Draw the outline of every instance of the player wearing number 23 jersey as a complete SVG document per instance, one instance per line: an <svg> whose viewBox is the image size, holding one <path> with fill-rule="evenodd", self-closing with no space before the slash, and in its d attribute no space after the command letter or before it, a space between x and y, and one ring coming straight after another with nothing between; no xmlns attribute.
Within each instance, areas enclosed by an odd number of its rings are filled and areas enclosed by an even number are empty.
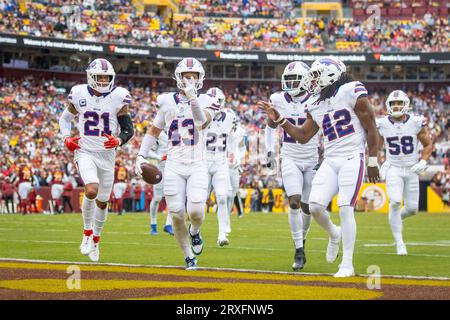
<svg viewBox="0 0 450 320"><path fill-rule="evenodd" d="M88 255L91 260L95 262L99 261L99 245L100 235L107 216L107 203L110 198L114 180L114 174L116 147L123 145L132 138L134 132L131 118L128 112L128 106L131 102L131 97L127 89L119 87L114 87L115 72L110 62L100 58L92 61L87 69L87 84L77 85L72 88L68 97L68 106L60 117L59 126L66 146L70 151L74 151L74 159L84 184L84 194L82 206L82 211L84 226L84 233L80 250L82 254ZM78 119L78 127L79 137L71 137L71 122L76 115Z"/></svg>
<svg viewBox="0 0 450 320"><path fill-rule="evenodd" d="M269 104L262 102L259 106L266 111L271 120L280 125L292 137L301 143L307 143L321 128L324 136L324 159L312 182L312 187L309 199L309 210L319 225L327 231L330 237L326 257L328 262L332 262L337 258L341 237L343 242L343 255L341 263L335 277L348 277L354 275L353 260L353 254L356 235L356 225L354 217L354 208L365 174L365 146L367 141L369 153L368 173L369 181L374 182L379 180L377 159L378 141L374 112L367 98L368 92L361 82L353 81L346 71L346 66L338 59L334 57L324 57L317 60L313 63L309 71L309 91L317 96L313 102L308 102L306 108L307 118L302 126L294 126ZM341 220L341 227L336 227L331 221L329 215L325 212L327 206L337 192L338 203Z"/></svg>

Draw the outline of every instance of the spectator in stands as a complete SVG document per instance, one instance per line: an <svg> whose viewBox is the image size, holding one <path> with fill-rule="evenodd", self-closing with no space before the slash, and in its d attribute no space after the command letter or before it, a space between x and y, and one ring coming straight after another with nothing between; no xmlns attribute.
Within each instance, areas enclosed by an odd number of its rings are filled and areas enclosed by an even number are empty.
<svg viewBox="0 0 450 320"><path fill-rule="evenodd" d="M63 189L62 200L62 206L63 212L66 212L66 203L71 211L67 211L69 212L73 212L74 211L71 203L72 199L73 187L72 181L70 180L68 180L68 181L64 183Z"/></svg>
<svg viewBox="0 0 450 320"><path fill-rule="evenodd" d="M2 199L4 202L5 208L6 206L7 213L15 213L14 208L14 198L15 188L14 184L10 182L10 177L6 176L1 184L1 191ZM11 205L11 209L10 211L10 207Z"/></svg>

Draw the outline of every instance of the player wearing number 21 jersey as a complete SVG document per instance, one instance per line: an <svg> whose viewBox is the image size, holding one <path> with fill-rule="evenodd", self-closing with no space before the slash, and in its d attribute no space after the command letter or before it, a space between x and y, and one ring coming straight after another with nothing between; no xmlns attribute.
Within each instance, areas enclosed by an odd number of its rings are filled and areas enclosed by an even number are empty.
<svg viewBox="0 0 450 320"><path fill-rule="evenodd" d="M365 146L367 141L369 152L369 160L368 169L369 181L374 182L379 180L377 160L378 138L373 110L367 98L367 91L362 83L352 80L346 72L346 67L340 60L334 57L325 57L317 60L313 63L309 71L310 91L317 96L314 102L308 103L306 108L307 118L302 126L295 126L288 121L270 104L266 102L260 102L260 107L267 112L270 119L281 126L292 137L301 143L306 143L317 134L321 127L324 137L324 159L312 182L312 187L309 199L309 210L319 225L327 231L330 237L326 257L328 262L332 262L337 258L341 236L343 243L343 258L335 277L348 277L354 275L353 260L354 245L356 240L356 225L354 217L354 206L365 175ZM341 223L341 227L335 226L326 212L326 207L337 192Z"/></svg>
<svg viewBox="0 0 450 320"><path fill-rule="evenodd" d="M107 217L107 203L110 198L114 180L114 175L116 148L124 144L131 139L134 133L133 125L128 110L128 106L131 102L131 98L127 89L119 87L113 87L115 75L113 67L109 61L100 58L93 60L87 69L87 84L77 85L72 88L68 97L68 106L61 115L59 122L60 130L66 146L70 151L74 151L74 159L84 184L84 195L82 205L82 213L84 225L84 233L80 250L82 254L88 255L91 260L95 262L99 261L99 244L101 232ZM71 121L78 116L78 125L79 137L71 137Z"/></svg>
<svg viewBox="0 0 450 320"><path fill-rule="evenodd" d="M151 126L144 137L136 161L135 172L139 177L142 173L141 164L148 162L145 158L149 152L156 144L160 134L167 126L168 144L167 157L164 174L164 184L163 189L169 212L172 217L172 223L174 235L184 255L187 270L197 270L197 260L195 255L201 255L203 248L203 241L200 234L200 228L203 222L208 188L208 178L205 151L204 131L220 109L216 99L205 94L198 94L197 91L202 88L205 73L203 67L199 61L193 58L185 58L178 63L175 72L175 77L179 92L165 93L157 97L158 112ZM188 232L184 219L185 207L191 224ZM189 235L192 241L189 246Z"/></svg>
<svg viewBox="0 0 450 320"><path fill-rule="evenodd" d="M410 101L406 93L400 90L395 90L388 97L386 103L388 115L377 120L377 127L381 137L381 142L384 142L386 149L386 159L382 166L380 171L382 179L385 179L389 198L389 221L396 244L398 255L407 255L407 250L403 240L402 231L403 225L402 220L410 216L415 215L418 208L419 198L419 174L426 169L427 161L431 154L432 150L432 144L426 124L426 119L422 116L408 114ZM418 141L424 146L419 162ZM402 199L405 207L401 208Z"/></svg>

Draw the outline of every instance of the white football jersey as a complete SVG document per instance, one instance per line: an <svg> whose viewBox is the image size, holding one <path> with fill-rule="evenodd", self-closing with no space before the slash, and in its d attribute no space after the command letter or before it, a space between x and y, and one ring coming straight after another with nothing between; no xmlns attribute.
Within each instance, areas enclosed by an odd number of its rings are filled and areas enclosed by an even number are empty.
<svg viewBox="0 0 450 320"><path fill-rule="evenodd" d="M321 129L324 137L324 157L344 157L360 153L365 153L366 135L365 131L359 119L354 111L357 99L362 96L367 96L368 92L362 83L357 81L353 81L340 86L334 95L330 98L316 104L315 102L307 102L306 112L310 114L312 118Z"/></svg>
<svg viewBox="0 0 450 320"><path fill-rule="evenodd" d="M225 109L219 114L215 117L206 131L206 157L207 161L216 161L225 160L227 157L227 149L229 148L230 140L230 136L232 132L233 126L233 122L236 116L233 111Z"/></svg>
<svg viewBox="0 0 450 320"><path fill-rule="evenodd" d="M120 133L118 124L117 113L121 110L123 106L131 103L131 96L127 89L120 87L116 87L109 93L98 97L94 95L93 90L86 84L73 86L68 97L68 101L75 107L78 112L78 128L81 139L79 141L80 149L83 150L96 152L101 151L110 151L103 146L106 139L103 135L103 133L116 136Z"/></svg>
<svg viewBox="0 0 450 320"><path fill-rule="evenodd" d="M160 94L157 98L158 111L153 124L158 128L162 129L167 128L168 143L167 162L172 161L188 165L201 161L205 159L205 153L204 130L199 131L194 124L191 107L185 97L175 92ZM205 94L199 94L198 99L199 103L202 108L206 108L217 102L215 99Z"/></svg>
<svg viewBox="0 0 450 320"><path fill-rule="evenodd" d="M293 124L300 127L305 122L306 118L305 108L306 104L312 97L310 94L306 94L301 97L291 97L287 92L277 92L271 95L270 100L271 102L280 113L284 117ZM306 144L302 144L298 142L283 130L283 134L281 150L280 154L281 158L289 158L303 162L305 160L313 162L318 162L319 132Z"/></svg>
<svg viewBox="0 0 450 320"><path fill-rule="evenodd" d="M240 163L241 163L245 160L246 154L246 148L245 143L241 148L240 145L241 143L244 139L247 134L244 128L238 124L234 131L231 133L229 146L230 146L228 150L230 153L234 153L234 156L236 156L240 158ZM234 164L230 162L229 165L230 168L233 168Z"/></svg>
<svg viewBox="0 0 450 320"><path fill-rule="evenodd" d="M386 149L386 160L393 165L401 167L406 166L411 166L417 163L419 159L418 141L417 136L421 129L426 126L426 120L423 116L407 114L405 121L395 121L391 116L387 116L377 119L377 128L381 136L383 136Z"/></svg>

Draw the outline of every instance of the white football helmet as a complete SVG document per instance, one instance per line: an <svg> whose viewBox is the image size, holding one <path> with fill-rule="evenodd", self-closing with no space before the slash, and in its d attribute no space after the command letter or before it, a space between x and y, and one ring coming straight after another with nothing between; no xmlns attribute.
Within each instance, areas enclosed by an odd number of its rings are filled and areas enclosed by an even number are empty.
<svg viewBox="0 0 450 320"><path fill-rule="evenodd" d="M225 101L226 99L224 94L222 90L216 87L214 87L209 89L208 88L207 94L217 99L220 105L220 109L223 109L225 106Z"/></svg>
<svg viewBox="0 0 450 320"><path fill-rule="evenodd" d="M199 73L199 79L197 80L195 85L197 90L201 89L203 87L203 83L205 76L205 72L203 67L201 63L197 59L193 58L185 58L179 62L175 70L175 79L177 83L177 87L181 90L185 89L185 84L183 80L182 74L186 72L195 72Z"/></svg>
<svg viewBox="0 0 450 320"><path fill-rule="evenodd" d="M346 72L346 66L342 61L335 57L331 56L327 57L323 57L316 60L311 66L309 73L309 91L315 94L319 94L322 89L332 84L338 80L342 74Z"/></svg>
<svg viewBox="0 0 450 320"><path fill-rule="evenodd" d="M392 92L391 92L388 97L385 103L387 110L388 114L396 118L398 118L409 112L410 100L407 94L401 90L396 90ZM398 107L392 105L391 103L395 101L402 101L402 105L399 110Z"/></svg>
<svg viewBox="0 0 450 320"><path fill-rule="evenodd" d="M98 58L91 62L86 70L87 74L87 82L89 87L101 93L109 93L113 88L115 77L115 72L113 67L111 63L107 60L102 58ZM100 75L109 75L109 82L98 81L97 77Z"/></svg>
<svg viewBox="0 0 450 320"><path fill-rule="evenodd" d="M281 84L282 82L282 90L289 93L292 96L296 96L302 91L307 91L308 89L309 78L308 77L310 67L304 63L300 61L295 61L290 63L286 66L282 75ZM295 75L295 78L291 77Z"/></svg>

